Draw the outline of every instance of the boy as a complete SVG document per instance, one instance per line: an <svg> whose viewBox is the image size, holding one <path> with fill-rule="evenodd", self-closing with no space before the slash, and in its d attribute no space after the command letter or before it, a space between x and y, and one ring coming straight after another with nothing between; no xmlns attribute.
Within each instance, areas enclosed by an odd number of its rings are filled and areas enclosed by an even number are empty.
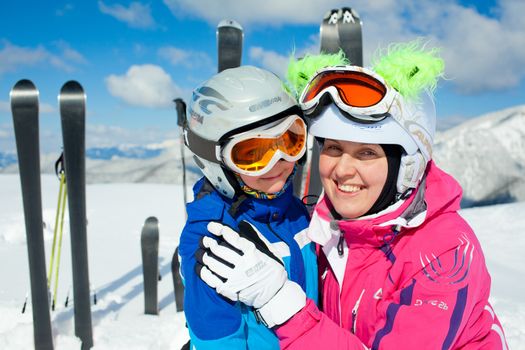
<svg viewBox="0 0 525 350"><path fill-rule="evenodd" d="M218 221L235 229L243 226L253 234L249 238L255 245L268 247L284 264L289 278L298 283L310 298L317 300L317 268L314 245L306 238L309 216L303 204L293 196L292 180L296 164L305 156L307 133L301 111L294 100L285 90L281 81L272 73L250 66L244 66L221 72L195 89L189 110L185 132L185 140L204 176L194 187L195 200L187 205L188 219L180 239L179 252L181 259L181 268L185 286L185 312L192 345L199 349L216 348L231 349L279 349L278 338L257 319L252 308L239 301L233 302L220 295L201 280L195 272L196 259L195 254L205 236L211 236L206 227L210 221Z"/></svg>

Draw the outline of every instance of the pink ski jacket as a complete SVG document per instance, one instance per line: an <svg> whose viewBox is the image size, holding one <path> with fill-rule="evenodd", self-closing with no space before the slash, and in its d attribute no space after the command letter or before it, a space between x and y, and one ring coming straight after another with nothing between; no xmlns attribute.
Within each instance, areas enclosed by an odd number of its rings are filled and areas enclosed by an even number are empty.
<svg viewBox="0 0 525 350"><path fill-rule="evenodd" d="M334 220L331 211L331 206L326 197L321 199L314 212L308 235L318 246L319 277L322 294L319 308L311 301L296 315L276 330L282 348L293 349L507 349L504 332L488 300L491 281L480 245L471 228L458 214L462 190L457 182L431 162L427 168L426 178L410 197L381 213L354 220Z"/></svg>

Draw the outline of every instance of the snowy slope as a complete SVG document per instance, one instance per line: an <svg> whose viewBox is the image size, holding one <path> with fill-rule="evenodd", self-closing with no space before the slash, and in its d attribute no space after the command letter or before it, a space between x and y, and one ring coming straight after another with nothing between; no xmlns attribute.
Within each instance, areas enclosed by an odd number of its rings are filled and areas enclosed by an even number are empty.
<svg viewBox="0 0 525 350"><path fill-rule="evenodd" d="M95 350L105 349L179 349L188 337L183 314L175 312L170 265L173 250L177 245L180 231L184 222L181 187L177 185L133 184L93 184L87 186L87 203L90 279L99 299L97 305L92 306L93 328ZM525 246L525 236L521 233L525 223L525 202L463 210L462 214L475 229L481 242L493 280L492 302L503 324L511 350L525 350L525 284L520 283L525 271L525 261L522 256ZM31 308L24 314L20 313L24 298L29 286L26 245L19 180L16 175L0 175L0 279L0 349L29 349L33 347ZM144 306L142 288L140 244L140 232L145 219L154 214L160 222L160 270L162 277L159 287L160 316L147 316L143 314ZM64 237L58 298L58 308L52 315L55 349L79 349L78 342L74 336L73 311L71 307L64 309L63 303L71 282L71 262L68 234ZM46 250L49 255L52 239L52 229L58 190L58 181L53 175L43 175L43 200Z"/></svg>
<svg viewBox="0 0 525 350"><path fill-rule="evenodd" d="M475 205L519 201L525 201L525 105L522 105L482 116L468 121L437 136L434 154L437 163L444 169L452 174L462 184L464 191L464 205Z"/></svg>
<svg viewBox="0 0 525 350"><path fill-rule="evenodd" d="M137 184L133 185L111 184L100 184L87 186L88 248L91 289L96 290L98 303L92 307L95 349L179 349L188 338L183 314L175 311L170 263L185 219L183 207L181 187L176 185ZM20 313L29 285L27 251L19 179L17 175L0 175L0 276L1 280L0 297L0 349L32 349L33 345L31 306L24 315ZM144 316L140 243L140 235L143 223L148 216L156 216L159 220L160 239L159 256L159 267L162 278L159 287L160 316ZM57 310L52 314L55 349L78 349L77 340L74 336L73 309L63 305L72 283L70 245L67 229L64 236L59 283ZM42 184L45 231L46 255L50 254L59 181L53 175L44 175ZM68 228L67 220L64 226Z"/></svg>

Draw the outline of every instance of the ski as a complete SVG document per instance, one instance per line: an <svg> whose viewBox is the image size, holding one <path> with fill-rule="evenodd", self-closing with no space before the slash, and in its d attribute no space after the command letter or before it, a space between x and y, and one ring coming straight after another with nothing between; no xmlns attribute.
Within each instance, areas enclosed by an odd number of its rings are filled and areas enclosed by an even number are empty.
<svg viewBox="0 0 525 350"><path fill-rule="evenodd" d="M328 11L323 18L320 28L320 51L323 53L334 53L338 52L340 47L339 38L339 34L337 24L339 19L341 15L341 11L337 9L333 9Z"/></svg>
<svg viewBox="0 0 525 350"><path fill-rule="evenodd" d="M320 51L323 53L336 53L342 49L346 56L353 65L363 66L362 39L362 23L358 14L353 8L345 7L339 10L334 9L326 13L322 21L320 28ZM303 184L304 188L302 194L305 199L311 204L311 197L318 197L322 191L322 185L318 169L320 152L319 145L315 142L311 142L308 151L307 157L309 160L305 170L306 174Z"/></svg>
<svg viewBox="0 0 525 350"><path fill-rule="evenodd" d="M302 185L303 188L302 193L303 203L307 198L318 197L321 193L322 189L321 180L319 176L319 145L311 138L309 138L310 145L307 151L307 163L303 172L305 173ZM341 15L341 10L333 9L325 13L319 29L321 40L321 45L320 49L321 53L334 53L338 52L340 48L339 35L337 24Z"/></svg>
<svg viewBox="0 0 525 350"><path fill-rule="evenodd" d="M64 160L66 180L68 188L68 202L70 225L73 283L75 334L82 342L82 349L90 349L93 345L90 297L90 291L87 244L87 234L85 172L85 94L81 85L75 81L68 81L62 87L58 98L60 110L64 152Z"/></svg>
<svg viewBox="0 0 525 350"><path fill-rule="evenodd" d="M217 28L218 59L218 73L226 69L237 67L241 65L243 42L243 29L240 24L233 20L222 20L219 24Z"/></svg>
<svg viewBox="0 0 525 350"><path fill-rule="evenodd" d="M319 197L322 191L322 185L319 172L319 162L320 150L318 142L317 143L313 137L310 138L311 144L311 150L309 155L310 159L309 166L304 184L304 198L315 197Z"/></svg>
<svg viewBox="0 0 525 350"><path fill-rule="evenodd" d="M148 217L145 222L141 234L142 267L143 273L144 294L145 308L145 314L158 315L158 278L159 274L158 263L159 239L158 219L155 217Z"/></svg>
<svg viewBox="0 0 525 350"><path fill-rule="evenodd" d="M184 301L184 287L181 276L180 271L180 263L178 251L179 248L177 247L173 255L171 265L174 288L175 299L176 311L180 312L184 310L183 299Z"/></svg>
<svg viewBox="0 0 525 350"><path fill-rule="evenodd" d="M28 80L20 80L15 84L10 93L10 98L14 127L22 192L30 275L31 297L35 349L53 349L53 342L49 310L45 254L43 235L43 228L41 190L39 145L39 122L38 118L39 108L38 91L33 83Z"/></svg>
<svg viewBox="0 0 525 350"><path fill-rule="evenodd" d="M363 66L362 39L361 21L357 11L348 7L341 8L341 15L337 23L337 27L339 40L339 45L352 65Z"/></svg>
<svg viewBox="0 0 525 350"><path fill-rule="evenodd" d="M322 190L322 185L320 179L318 168L319 156L319 145L311 138L309 138L309 145L307 153L307 160L308 160L304 174L303 189L302 191L303 201L307 198L319 196ZM340 48L338 27L336 26L341 15L341 10L336 9L332 9L325 14L320 26L320 53L337 53Z"/></svg>

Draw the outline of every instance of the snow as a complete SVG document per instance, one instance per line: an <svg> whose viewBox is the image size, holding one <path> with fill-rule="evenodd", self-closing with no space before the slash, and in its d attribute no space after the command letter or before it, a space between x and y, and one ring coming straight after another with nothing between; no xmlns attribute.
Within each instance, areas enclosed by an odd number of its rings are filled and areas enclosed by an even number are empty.
<svg viewBox="0 0 525 350"><path fill-rule="evenodd" d="M97 295L97 304L92 306L94 349L180 349L188 337L183 313L176 313L171 272L171 259L185 219L182 198L182 188L177 185L131 184L99 184L87 186L88 247L90 282ZM18 175L0 175L0 187L2 195L0 202L0 312L0 349L33 349L32 311L30 302L25 313L21 313L24 299L29 290L28 262L23 211ZM159 267L162 279L159 283L159 316L144 315L140 239L141 229L148 216L156 216L159 221L160 240L159 247ZM66 212L61 257L57 307L51 314L55 349L79 348L79 341L74 336L73 307L64 308L64 302L69 288L72 297L71 259L68 223ZM52 241L59 182L55 176L43 175L42 180L43 215L45 226L44 235L48 268Z"/></svg>
<svg viewBox="0 0 525 350"><path fill-rule="evenodd" d="M170 267L172 254L177 244L184 220L181 186L172 184L128 183L92 184L87 186L88 245L90 281L97 294L97 304L92 306L92 314L94 349L179 349L188 339L183 313L176 313ZM466 209L460 213L473 226L484 249L488 267L493 280L491 301L504 327L510 349L525 349L525 284L519 279L524 277L525 263L522 253L525 249L525 236L521 233L525 223L525 201L511 204ZM30 302L25 313L20 313L29 285L27 249L25 243L25 230L19 179L17 175L3 174L0 178L0 279L0 349L33 349L32 311ZM160 227L159 266L162 279L159 283L159 315L144 315L144 308L140 245L140 235L143 223L150 216L157 216ZM68 225L66 220L62 250L57 309L51 313L55 349L78 349L80 342L74 335L73 307L64 307L64 301L71 285L71 258ZM59 182L55 176L42 175L44 231L47 259L49 263Z"/></svg>

